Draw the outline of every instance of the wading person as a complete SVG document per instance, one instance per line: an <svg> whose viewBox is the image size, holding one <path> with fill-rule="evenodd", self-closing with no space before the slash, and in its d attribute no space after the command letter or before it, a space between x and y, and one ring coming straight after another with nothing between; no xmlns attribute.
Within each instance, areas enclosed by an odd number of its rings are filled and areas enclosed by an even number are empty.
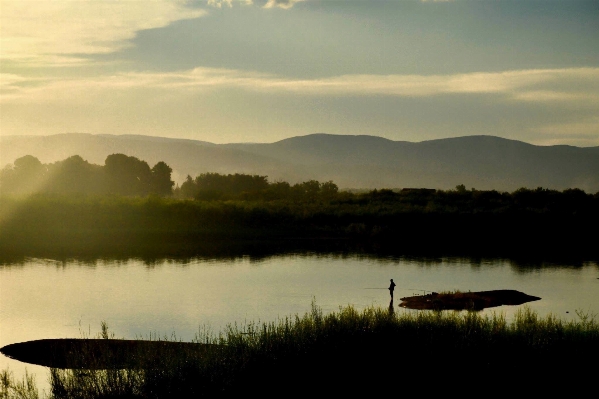
<svg viewBox="0 0 599 399"><path fill-rule="evenodd" d="M394 279L390 279L390 284L389 288L391 300L392 302L393 300L394 289L396 285L393 280Z"/></svg>

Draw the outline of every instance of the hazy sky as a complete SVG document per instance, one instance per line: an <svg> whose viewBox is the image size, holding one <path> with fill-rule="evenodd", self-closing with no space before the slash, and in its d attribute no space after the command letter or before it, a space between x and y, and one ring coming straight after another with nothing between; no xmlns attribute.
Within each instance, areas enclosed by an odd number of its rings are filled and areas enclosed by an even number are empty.
<svg viewBox="0 0 599 399"><path fill-rule="evenodd" d="M397 140L417 141L456 136L486 134L543 144L599 145L599 1L555 0L447 0L362 0L282 0L122 1L0 0L0 134L5 135L42 135L69 132L152 135L198 139L214 142L270 142L293 136L321 132L336 134L370 134Z"/></svg>

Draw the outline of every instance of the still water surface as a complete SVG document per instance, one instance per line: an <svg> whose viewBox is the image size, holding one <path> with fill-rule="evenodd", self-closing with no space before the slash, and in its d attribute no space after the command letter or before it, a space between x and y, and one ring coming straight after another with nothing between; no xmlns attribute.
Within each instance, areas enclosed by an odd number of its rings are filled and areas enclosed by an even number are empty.
<svg viewBox="0 0 599 399"><path fill-rule="evenodd" d="M208 326L216 334L228 324L250 321L273 321L279 318L309 311L313 300L326 312L336 311L340 306L351 305L359 309L372 305L389 306L388 282L391 277L396 282L395 305L398 312L411 311L398 308L399 298L427 291L515 289L543 299L527 304L542 315L553 313L564 319L576 319L576 310L599 315L599 264L595 262L539 264L521 264L505 259L476 260L459 258L382 258L330 255L283 255L257 260L247 257L225 260L198 259L182 261L170 260L148 263L138 260L120 261L68 262L34 259L18 264L0 265L0 346L34 339L94 336L100 331L100 322L105 321L118 338L142 338L150 336L175 336L185 342L194 339L201 326ZM47 369L18 362L0 355L0 368L8 367L18 376L23 375L25 368L35 374L40 388L47 389ZM519 306L503 306L482 312L503 312L509 320Z"/></svg>

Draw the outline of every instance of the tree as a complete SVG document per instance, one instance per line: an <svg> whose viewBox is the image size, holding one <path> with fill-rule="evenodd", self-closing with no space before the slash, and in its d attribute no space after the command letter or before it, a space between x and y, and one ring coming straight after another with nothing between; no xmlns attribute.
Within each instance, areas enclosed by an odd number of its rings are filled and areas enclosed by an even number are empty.
<svg viewBox="0 0 599 399"><path fill-rule="evenodd" d="M151 170L150 191L155 194L162 196L172 195L172 190L175 183L171 180L171 176L172 170L165 162L159 161Z"/></svg>
<svg viewBox="0 0 599 399"><path fill-rule="evenodd" d="M3 193L29 193L39 191L42 187L46 176L47 168L35 156L27 155L15 160L12 166L8 165L0 171L0 185Z"/></svg>
<svg viewBox="0 0 599 399"><path fill-rule="evenodd" d="M242 174L233 174L223 175L216 173L203 173L196 177L194 181L196 186L196 191L193 198L208 200L220 199L247 198L255 198L259 196L267 190L269 186L266 176Z"/></svg>
<svg viewBox="0 0 599 399"><path fill-rule="evenodd" d="M107 157L105 161L105 173L107 178L108 190L111 193L125 195L139 195L143 196L148 194L151 190L152 171L146 161L142 161L135 157L122 154L112 154Z"/></svg>
<svg viewBox="0 0 599 399"><path fill-rule="evenodd" d="M293 188L294 195L302 199L314 200L318 195L320 191L320 183L315 180L311 180L300 183L294 185Z"/></svg>
<svg viewBox="0 0 599 399"><path fill-rule="evenodd" d="M455 187L456 192L463 194L467 192L466 188L464 184L460 184Z"/></svg>
<svg viewBox="0 0 599 399"><path fill-rule="evenodd" d="M289 183L284 181L278 181L273 183L269 184L268 189L265 190L264 195L265 200L274 200L289 199L291 191L291 187Z"/></svg>
<svg viewBox="0 0 599 399"><path fill-rule="evenodd" d="M62 161L49 165L48 172L49 178L46 190L51 192L62 193L82 193L87 194L103 192L105 189L102 179L101 166L91 164L78 155L74 155Z"/></svg>
<svg viewBox="0 0 599 399"><path fill-rule="evenodd" d="M195 198L196 195L198 190L195 181L192 179L190 175L187 175L186 181L182 184L180 189L181 193L182 196L188 198Z"/></svg>
<svg viewBox="0 0 599 399"><path fill-rule="evenodd" d="M326 199L330 199L336 196L338 192L338 187L333 181L329 181L327 182L321 183L320 188L320 196Z"/></svg>

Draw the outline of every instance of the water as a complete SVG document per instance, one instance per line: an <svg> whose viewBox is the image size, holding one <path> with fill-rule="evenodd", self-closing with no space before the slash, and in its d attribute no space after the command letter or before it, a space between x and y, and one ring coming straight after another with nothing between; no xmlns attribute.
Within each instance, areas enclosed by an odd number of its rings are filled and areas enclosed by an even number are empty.
<svg viewBox="0 0 599 399"><path fill-rule="evenodd" d="M208 326L215 334L231 323L242 324L247 321L272 321L278 318L308 312L313 300L327 313L351 304L359 309L372 305L389 306L388 284L391 277L396 282L395 305L398 312L411 311L398 308L399 298L426 291L514 289L543 299L527 304L542 315L553 313L564 319L576 319L576 310L599 315L599 264L595 262L541 264L522 264L503 259L476 260L453 258L383 258L325 255L280 255L257 260L247 257L224 260L199 259L182 261L168 260L148 263L140 260L117 261L65 262L37 259L0 266L0 346L34 339L94 336L100 331L100 322L105 321L116 337L130 339L151 336L175 336L180 340L191 341L202 326ZM0 355L0 368L8 367L18 376L24 375L25 368L36 375L38 384L43 390L48 388L47 369L15 361ZM483 312L504 312L510 320L518 306L504 306Z"/></svg>

